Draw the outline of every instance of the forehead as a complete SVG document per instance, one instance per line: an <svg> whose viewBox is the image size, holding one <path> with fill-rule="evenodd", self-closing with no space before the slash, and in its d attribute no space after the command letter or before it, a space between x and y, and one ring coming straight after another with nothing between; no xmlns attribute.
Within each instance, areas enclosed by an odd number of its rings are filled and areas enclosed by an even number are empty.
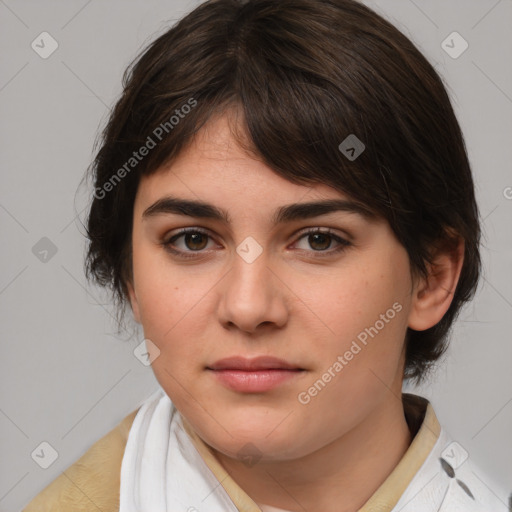
<svg viewBox="0 0 512 512"><path fill-rule="evenodd" d="M334 199L349 199L348 195L324 183L302 184L292 182L277 173L265 164L260 157L252 152L242 124L236 121L232 114L224 114L213 119L201 128L190 142L171 163L163 166L150 175L141 177L138 196L146 202L154 200L166 193L219 203L229 203L239 201L264 202L267 207L288 202L297 202L303 200Z"/></svg>

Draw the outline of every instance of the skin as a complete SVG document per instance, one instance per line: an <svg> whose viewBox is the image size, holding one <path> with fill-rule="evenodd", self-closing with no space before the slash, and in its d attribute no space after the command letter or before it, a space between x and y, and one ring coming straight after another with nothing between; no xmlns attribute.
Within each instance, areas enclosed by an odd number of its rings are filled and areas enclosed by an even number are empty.
<svg viewBox="0 0 512 512"><path fill-rule="evenodd" d="M324 184L306 186L290 183L238 146L231 132L227 113L207 123L175 161L140 182L134 206L133 243L133 276L128 290L135 319L142 324L145 336L161 351L152 364L156 378L181 413L232 476L254 501L293 511L349 512L359 509L389 475L412 442L401 403L406 327L422 330L436 324L448 309L462 264L462 245L450 253L438 253L431 278L412 280L408 256L386 221L341 211L306 220L298 220L277 225L271 223L275 209L286 204L349 197ZM279 387L263 393L242 393L226 388L207 367L220 359L235 355L249 358L270 354L305 369ZM308 390L349 348L359 333L371 326L397 302L402 308L307 404L299 403L298 394ZM186 199L206 201L229 212L230 222L169 214L142 217L145 210L167 194ZM186 236L174 241L173 247L194 256L187 260L173 255L162 245L184 227L200 227L211 235L187 242ZM307 228L331 229L334 234L351 242L343 251L332 252L340 244L328 237L316 242L302 232ZM264 250L254 262L248 263L235 250L250 235ZM238 455L241 450L253 450L258 463L248 466Z"/></svg>

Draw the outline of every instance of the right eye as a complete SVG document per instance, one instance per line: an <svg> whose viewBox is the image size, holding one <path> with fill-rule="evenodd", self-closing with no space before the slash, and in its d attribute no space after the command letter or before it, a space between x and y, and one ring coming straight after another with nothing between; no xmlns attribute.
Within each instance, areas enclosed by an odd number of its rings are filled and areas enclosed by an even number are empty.
<svg viewBox="0 0 512 512"><path fill-rule="evenodd" d="M169 252L174 255L181 258L193 258L200 255L203 255L207 248L209 239L211 240L209 233L196 227L183 229L169 238L163 241L161 245ZM180 240L177 244L176 242Z"/></svg>

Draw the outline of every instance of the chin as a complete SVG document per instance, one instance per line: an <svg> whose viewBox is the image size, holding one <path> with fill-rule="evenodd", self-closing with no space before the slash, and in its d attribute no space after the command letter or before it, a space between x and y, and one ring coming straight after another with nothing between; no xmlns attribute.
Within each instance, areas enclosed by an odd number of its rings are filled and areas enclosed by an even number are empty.
<svg viewBox="0 0 512 512"><path fill-rule="evenodd" d="M246 457L258 458L264 461L269 461L294 459L301 455L297 453L298 444L309 448L312 444L303 438L297 428L287 428L279 425L285 415L281 415L280 420L266 419L260 415L256 418L249 415L238 415L234 418L223 416L222 426L226 429L214 427L209 422L205 429L205 422L199 421L200 429L190 422L197 433L205 442L217 451L230 458L239 459Z"/></svg>

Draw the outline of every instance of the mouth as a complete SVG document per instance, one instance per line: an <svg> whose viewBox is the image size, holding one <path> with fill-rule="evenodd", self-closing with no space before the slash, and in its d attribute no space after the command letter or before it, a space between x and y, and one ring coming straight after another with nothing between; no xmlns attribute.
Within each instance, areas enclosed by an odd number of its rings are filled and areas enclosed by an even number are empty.
<svg viewBox="0 0 512 512"><path fill-rule="evenodd" d="M260 393L269 391L301 375L306 371L305 369L277 358L265 356L251 359L240 357L233 357L220 360L210 366L205 367L207 371L211 372L217 380L226 387L234 391L245 393Z"/></svg>
<svg viewBox="0 0 512 512"><path fill-rule="evenodd" d="M290 370L295 371L304 369L295 365L274 357L264 356L253 358L253 359L236 356L219 360L207 368L214 371L234 370L237 371L249 371L282 370Z"/></svg>

